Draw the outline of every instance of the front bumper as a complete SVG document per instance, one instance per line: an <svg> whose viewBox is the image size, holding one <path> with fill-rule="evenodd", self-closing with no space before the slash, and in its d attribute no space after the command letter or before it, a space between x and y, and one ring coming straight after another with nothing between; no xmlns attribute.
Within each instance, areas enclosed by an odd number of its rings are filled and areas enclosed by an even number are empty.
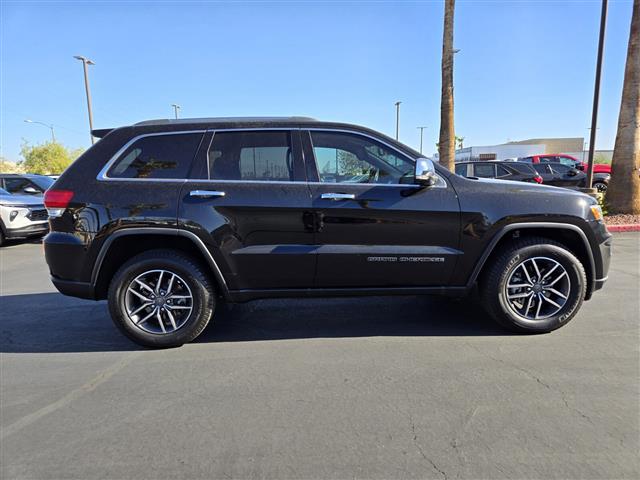
<svg viewBox="0 0 640 480"><path fill-rule="evenodd" d="M609 236L607 239L598 245L598 249L602 266L602 273L600 278L596 278L594 282L594 286L593 290L596 291L603 288L604 284L608 278L608 271L610 266L610 262L612 253L612 243L613 237Z"/></svg>
<svg viewBox="0 0 640 480"><path fill-rule="evenodd" d="M6 238L11 239L20 239L38 235L43 235L47 233L49 229L48 223L44 222L30 225L25 227L17 228L6 228L5 233Z"/></svg>

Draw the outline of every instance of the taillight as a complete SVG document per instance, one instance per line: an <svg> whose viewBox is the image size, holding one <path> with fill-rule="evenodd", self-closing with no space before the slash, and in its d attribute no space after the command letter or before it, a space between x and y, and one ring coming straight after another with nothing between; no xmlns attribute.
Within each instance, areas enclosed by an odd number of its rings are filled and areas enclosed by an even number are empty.
<svg viewBox="0 0 640 480"><path fill-rule="evenodd" d="M543 179L542 177L538 175L538 176L533 177L533 179L536 183L541 184L543 183Z"/></svg>
<svg viewBox="0 0 640 480"><path fill-rule="evenodd" d="M55 218L62 215L69 204L74 195L74 192L69 190L56 190L50 189L45 192L44 199L44 204L48 212L49 217Z"/></svg>

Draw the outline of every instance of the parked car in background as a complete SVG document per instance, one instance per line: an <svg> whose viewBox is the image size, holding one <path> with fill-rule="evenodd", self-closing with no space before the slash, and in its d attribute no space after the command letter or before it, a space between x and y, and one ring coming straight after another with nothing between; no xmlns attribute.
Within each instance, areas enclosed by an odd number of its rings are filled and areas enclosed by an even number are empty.
<svg viewBox="0 0 640 480"><path fill-rule="evenodd" d="M461 162L455 164L455 173L464 177L490 178L537 183L543 183L543 179L532 166L524 163L502 161L498 162L494 161L489 161L485 162Z"/></svg>
<svg viewBox="0 0 640 480"><path fill-rule="evenodd" d="M560 163L574 168L578 170L585 171L587 170L587 163L583 162L572 156L565 154L546 154L542 155L534 155L526 157L520 157L517 161L534 164L545 163ZM611 174L611 164L594 164L594 173L600 173Z"/></svg>
<svg viewBox="0 0 640 480"><path fill-rule="evenodd" d="M42 196L47 189L53 184L55 180L48 176L32 174L0 174L0 187L8 192L8 193L16 195L35 195Z"/></svg>
<svg viewBox="0 0 640 480"><path fill-rule="evenodd" d="M0 188L0 246L3 245L6 239L19 239L46 234L48 230L48 216L44 205L42 196L11 194L5 190Z"/></svg>
<svg viewBox="0 0 640 480"><path fill-rule="evenodd" d="M560 163L540 163L531 165L541 176L545 185L555 186L569 188L580 188L586 186L586 174L570 166Z"/></svg>

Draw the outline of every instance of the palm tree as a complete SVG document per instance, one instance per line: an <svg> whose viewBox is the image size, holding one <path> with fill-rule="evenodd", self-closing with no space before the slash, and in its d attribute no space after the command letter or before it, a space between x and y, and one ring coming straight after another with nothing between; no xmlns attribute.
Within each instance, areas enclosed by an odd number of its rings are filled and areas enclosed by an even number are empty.
<svg viewBox="0 0 640 480"><path fill-rule="evenodd" d="M612 163L612 173L611 184L607 193L608 209L610 213L640 214L640 0L634 0L630 34L628 48L620 113Z"/></svg>
<svg viewBox="0 0 640 480"><path fill-rule="evenodd" d="M444 31L443 35L442 68L441 111L441 118L439 138L439 155L440 163L451 171L454 171L455 149L455 143L453 91L453 27L455 0L445 0Z"/></svg>

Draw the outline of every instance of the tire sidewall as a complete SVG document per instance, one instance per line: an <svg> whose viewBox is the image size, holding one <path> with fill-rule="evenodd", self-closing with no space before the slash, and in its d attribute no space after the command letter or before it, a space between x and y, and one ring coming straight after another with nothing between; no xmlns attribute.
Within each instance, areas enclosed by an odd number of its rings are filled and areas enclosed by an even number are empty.
<svg viewBox="0 0 640 480"><path fill-rule="evenodd" d="M114 277L109 290L109 307L112 318L117 327L126 335L134 341L142 345L159 348L179 346L192 340L202 331L211 318L215 305L215 296L208 290L207 285L203 283L196 269L191 268L189 264L183 264L173 259L159 257L140 260L123 266ZM163 269L177 274L189 285L193 298L193 309L187 323L174 332L166 334L155 334L144 331L136 326L126 313L125 302L126 289L136 276L153 269Z"/></svg>
<svg viewBox="0 0 640 480"><path fill-rule="evenodd" d="M536 245L525 247L517 251L506 264L499 279L498 285L497 298L500 310L506 320L521 329L533 332L545 332L554 330L566 324L574 317L583 301L586 293L586 282L578 260L571 254L558 246L548 245ZM558 313L548 318L540 320L527 320L514 313L509 306L504 294L506 282L521 262L530 258L543 256L558 261L568 274L571 286L568 300Z"/></svg>

